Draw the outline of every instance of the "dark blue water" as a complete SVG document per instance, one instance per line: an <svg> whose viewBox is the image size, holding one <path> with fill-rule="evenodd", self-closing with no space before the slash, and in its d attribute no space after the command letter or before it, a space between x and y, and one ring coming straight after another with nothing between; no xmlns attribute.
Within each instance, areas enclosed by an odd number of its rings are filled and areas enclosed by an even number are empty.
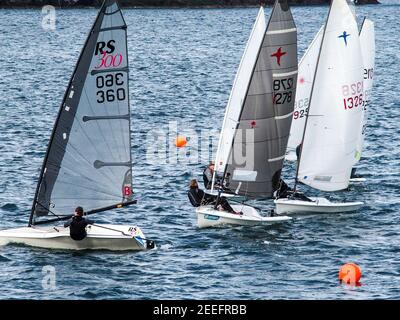
<svg viewBox="0 0 400 320"><path fill-rule="evenodd" d="M154 142L149 138L157 129L165 131L176 122L178 133L193 130L200 135L217 134L221 126L225 107L237 67L257 12L256 8L243 9L179 10L124 10L129 36L131 92L133 123L134 184L139 204L131 208L95 216L96 221L119 223L137 223L148 237L156 239L159 246L157 250L135 253L49 251L20 246L7 246L0 249L0 298L69 299L172 299L220 299L224 298L239 299L349 299L400 298L400 226L400 169L400 114L399 85L400 57L398 41L400 5L363 6L357 9L359 17L366 14L376 23L377 49L375 83L365 149L358 171L369 180L366 184L332 195L332 199L365 201L365 207L357 213L296 219L289 223L273 227L239 228L201 230L196 227L196 216L187 199L186 192L188 180L199 175L205 162L214 155L207 152L208 142L196 158L194 152L196 139L192 137L188 148L181 151L176 162L172 154L176 149L169 146L171 161L155 161L145 155ZM97 10L57 10L56 31L45 31L41 26L41 10L0 10L0 157L0 225L2 229L26 225L39 171L56 114L72 70ZM293 11L299 32L299 47L301 55L325 19L329 7L295 7ZM339 266L348 261L358 262L363 271L362 286L354 288L341 286L336 279ZM55 288L42 288L42 267L54 267L56 274Z"/></svg>

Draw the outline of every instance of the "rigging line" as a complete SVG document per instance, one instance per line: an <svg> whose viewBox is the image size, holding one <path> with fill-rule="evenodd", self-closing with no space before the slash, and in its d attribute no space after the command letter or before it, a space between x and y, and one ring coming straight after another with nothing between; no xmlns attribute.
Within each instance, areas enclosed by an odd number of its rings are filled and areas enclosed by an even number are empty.
<svg viewBox="0 0 400 320"><path fill-rule="evenodd" d="M56 214L48 208L43 205L38 201L35 202L41 206L41 207L45 209L50 213L57 217L57 218L62 219L62 217Z"/></svg>
<svg viewBox="0 0 400 320"><path fill-rule="evenodd" d="M152 241L154 242L156 241L147 238L143 238L139 236L135 236L131 234L128 234L121 230L116 229L107 227L93 223L91 225L101 228L117 232L119 232L125 236L128 236L132 238L137 239L148 241Z"/></svg>

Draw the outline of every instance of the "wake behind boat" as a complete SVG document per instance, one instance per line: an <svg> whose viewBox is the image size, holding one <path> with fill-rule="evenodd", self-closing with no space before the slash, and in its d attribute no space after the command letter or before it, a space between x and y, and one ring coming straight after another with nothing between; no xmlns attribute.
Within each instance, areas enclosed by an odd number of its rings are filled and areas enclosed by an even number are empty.
<svg viewBox="0 0 400 320"><path fill-rule="evenodd" d="M132 158L131 154L128 53L126 40L127 28L122 13L116 0L105 0L86 41L70 81L58 114L43 163L33 203L28 227L0 231L0 244L15 243L44 248L80 250L84 249L141 250L154 247L154 242L146 239L139 227L132 225L124 225L92 224L83 229L84 240L73 240L70 236L71 227L59 226L60 221L71 219L70 213L76 207L84 207L86 215L102 212L135 204L132 191ZM52 227L39 227L44 224L53 225Z"/></svg>

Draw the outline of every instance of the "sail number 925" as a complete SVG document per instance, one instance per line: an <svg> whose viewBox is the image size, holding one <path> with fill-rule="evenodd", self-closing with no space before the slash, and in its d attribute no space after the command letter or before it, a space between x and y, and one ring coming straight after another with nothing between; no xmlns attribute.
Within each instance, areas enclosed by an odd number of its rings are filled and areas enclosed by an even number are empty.
<svg viewBox="0 0 400 320"><path fill-rule="evenodd" d="M273 89L274 93L273 96L273 100L274 104L280 104L289 103L291 102L293 97L292 98L293 93L292 92L294 80L293 78L284 78L282 79L275 79L273 82Z"/></svg>
<svg viewBox="0 0 400 320"><path fill-rule="evenodd" d="M115 75L111 74L103 75L98 75L96 78L96 87L101 90L96 91L97 103L112 102L116 100L122 101L126 99L126 95L125 88L121 87L119 89L118 86L124 85L123 77L123 73L116 73Z"/></svg>

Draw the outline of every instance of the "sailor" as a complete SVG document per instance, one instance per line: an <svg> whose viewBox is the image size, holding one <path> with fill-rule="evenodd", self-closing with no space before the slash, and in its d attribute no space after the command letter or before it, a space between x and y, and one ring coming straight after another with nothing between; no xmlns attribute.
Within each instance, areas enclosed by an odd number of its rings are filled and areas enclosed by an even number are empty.
<svg viewBox="0 0 400 320"><path fill-rule="evenodd" d="M203 172L203 177L204 185L206 189L211 189L212 182L214 171L214 162L212 161L211 160L208 166L207 166Z"/></svg>
<svg viewBox="0 0 400 320"><path fill-rule="evenodd" d="M296 148L296 153L297 161L299 162L300 155L301 151L301 148L302 144L299 144Z"/></svg>
<svg viewBox="0 0 400 320"><path fill-rule="evenodd" d="M191 203L194 207L198 207L202 205L212 204L214 205L217 203L218 197L214 195L207 194L203 190L199 189L197 180L193 178L190 182L188 194L189 199ZM217 206L218 209L226 211L230 213L241 214L241 212L235 212L228 202L225 197L219 197L219 200Z"/></svg>
<svg viewBox="0 0 400 320"><path fill-rule="evenodd" d="M78 240L76 241L83 240L87 235L86 230L86 226L90 224L93 224L94 222L90 220L83 217L84 212L82 207L78 206L75 210L74 216L68 221L64 224L65 228L69 227L70 229L70 237L74 240Z"/></svg>

